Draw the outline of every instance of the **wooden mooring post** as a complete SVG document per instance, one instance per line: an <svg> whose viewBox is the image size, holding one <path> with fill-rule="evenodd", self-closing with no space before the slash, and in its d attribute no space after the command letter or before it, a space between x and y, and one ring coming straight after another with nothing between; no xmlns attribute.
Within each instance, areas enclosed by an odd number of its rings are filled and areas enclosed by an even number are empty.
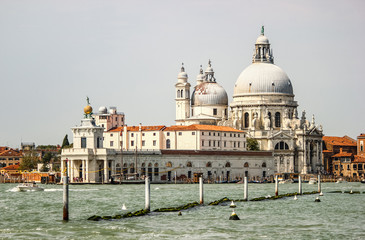
<svg viewBox="0 0 365 240"><path fill-rule="evenodd" d="M279 189L278 184L278 175L276 175L275 178L275 196L278 196L278 192L279 190L278 187Z"/></svg>
<svg viewBox="0 0 365 240"><path fill-rule="evenodd" d="M67 164L68 162L66 159L66 174L63 178L63 219L64 221L68 221L69 219L69 185L68 172L68 168Z"/></svg>
<svg viewBox="0 0 365 240"><path fill-rule="evenodd" d="M299 195L302 195L302 182L300 174L298 178L298 183L299 187L298 192Z"/></svg>
<svg viewBox="0 0 365 240"><path fill-rule="evenodd" d="M150 208L150 181L148 177L146 177L145 180L145 210L148 210L149 212Z"/></svg>
<svg viewBox="0 0 365 240"><path fill-rule="evenodd" d="M200 204L203 204L204 203L203 188L203 179L201 176L199 179L199 185L200 189L199 187L200 191Z"/></svg>
<svg viewBox="0 0 365 240"><path fill-rule="evenodd" d="M244 201L248 201L248 181L247 177L244 177Z"/></svg>
<svg viewBox="0 0 365 240"><path fill-rule="evenodd" d="M321 193L321 177L322 176L318 175L318 193Z"/></svg>

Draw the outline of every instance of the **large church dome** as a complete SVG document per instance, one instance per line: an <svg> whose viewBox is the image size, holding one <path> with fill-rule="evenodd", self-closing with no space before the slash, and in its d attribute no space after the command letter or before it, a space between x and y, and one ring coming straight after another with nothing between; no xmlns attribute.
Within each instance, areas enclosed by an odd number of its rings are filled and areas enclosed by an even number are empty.
<svg viewBox="0 0 365 240"><path fill-rule="evenodd" d="M285 72L279 67L271 63L263 63L255 62L242 71L236 82L234 89L234 96L244 95L248 93L277 93L288 94L293 95L293 90L291 82L289 78Z"/></svg>
<svg viewBox="0 0 365 240"><path fill-rule="evenodd" d="M214 82L204 82L196 86L192 94L191 101L191 105L194 106L215 105L228 105L228 97L226 92L223 87L221 87L218 83Z"/></svg>

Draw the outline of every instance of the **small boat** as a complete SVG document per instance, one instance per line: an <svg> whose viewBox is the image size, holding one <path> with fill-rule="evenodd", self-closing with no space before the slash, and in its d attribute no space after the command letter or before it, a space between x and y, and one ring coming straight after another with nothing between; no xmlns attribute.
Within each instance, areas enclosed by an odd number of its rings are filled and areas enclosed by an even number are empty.
<svg viewBox="0 0 365 240"><path fill-rule="evenodd" d="M335 182L338 183L346 183L347 181L341 178L340 178Z"/></svg>
<svg viewBox="0 0 365 240"><path fill-rule="evenodd" d="M319 195L319 196L323 196L324 195L322 191L321 191Z"/></svg>
<svg viewBox="0 0 365 240"><path fill-rule="evenodd" d="M361 183L365 183L365 179L363 179L362 178Z"/></svg>
<svg viewBox="0 0 365 240"><path fill-rule="evenodd" d="M292 179L288 179L284 180L279 180L279 184L285 184L290 183L294 183L294 180Z"/></svg>
<svg viewBox="0 0 365 240"><path fill-rule="evenodd" d="M237 206L233 203L235 202L233 200L230 205L230 208L235 208Z"/></svg>
<svg viewBox="0 0 365 240"><path fill-rule="evenodd" d="M317 179L315 178L310 178L309 182L307 183L312 184L316 184L317 183Z"/></svg>
<svg viewBox="0 0 365 240"><path fill-rule="evenodd" d="M38 186L37 184L33 182L34 183L23 183L18 185L17 187L18 191L44 191L44 188Z"/></svg>
<svg viewBox="0 0 365 240"><path fill-rule="evenodd" d="M294 200L298 200L297 196L295 194L294 199Z"/></svg>
<svg viewBox="0 0 365 240"><path fill-rule="evenodd" d="M122 206L122 210L127 210L126 206L125 205L124 203Z"/></svg>

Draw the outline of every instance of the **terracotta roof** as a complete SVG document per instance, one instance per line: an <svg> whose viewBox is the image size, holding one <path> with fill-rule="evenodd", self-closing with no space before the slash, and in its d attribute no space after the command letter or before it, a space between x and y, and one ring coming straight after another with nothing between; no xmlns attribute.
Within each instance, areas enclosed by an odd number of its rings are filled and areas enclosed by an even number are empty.
<svg viewBox="0 0 365 240"><path fill-rule="evenodd" d="M223 126L207 125L203 125L193 124L195 125L183 126L177 125L165 128L164 131L190 131L194 130L211 131L217 131L224 132L222 131L229 132L235 132L244 133L244 131L235 129L231 127Z"/></svg>
<svg viewBox="0 0 365 240"><path fill-rule="evenodd" d="M324 153L331 153L333 151L327 150L323 150Z"/></svg>
<svg viewBox="0 0 365 240"><path fill-rule="evenodd" d="M19 157L23 156L21 152L22 151L18 151L11 149L7 149L9 150L6 150L0 153L0 156L19 156Z"/></svg>
<svg viewBox="0 0 365 240"><path fill-rule="evenodd" d="M356 138L365 138L365 134L363 133L362 133Z"/></svg>
<svg viewBox="0 0 365 240"><path fill-rule="evenodd" d="M166 127L163 125L157 125L155 126L141 126L141 130L144 131L159 131ZM128 126L127 128L127 132L128 131L136 132L139 131L139 126ZM123 131L124 128L122 127L118 127L116 128L111 129L107 132L119 132Z"/></svg>
<svg viewBox="0 0 365 240"><path fill-rule="evenodd" d="M354 155L352 153L342 152L343 153L338 153L332 156L333 157L350 157Z"/></svg>
<svg viewBox="0 0 365 240"><path fill-rule="evenodd" d="M0 153L4 151L10 149L7 147L1 147L0 145Z"/></svg>
<svg viewBox="0 0 365 240"><path fill-rule="evenodd" d="M327 144L329 144L339 146L352 146L356 147L357 146L357 142L353 139L347 136L342 137L324 136L323 136L322 140Z"/></svg>
<svg viewBox="0 0 365 240"><path fill-rule="evenodd" d="M256 156L272 156L273 152L271 151L221 151L197 150L161 150L161 154L172 155L227 155Z"/></svg>
<svg viewBox="0 0 365 240"><path fill-rule="evenodd" d="M5 167L1 168L1 170L18 170L19 168L19 164L14 164L16 165L12 165Z"/></svg>
<svg viewBox="0 0 365 240"><path fill-rule="evenodd" d="M357 155L355 155L355 157L353 161L353 162L360 163L365 163L365 157Z"/></svg>

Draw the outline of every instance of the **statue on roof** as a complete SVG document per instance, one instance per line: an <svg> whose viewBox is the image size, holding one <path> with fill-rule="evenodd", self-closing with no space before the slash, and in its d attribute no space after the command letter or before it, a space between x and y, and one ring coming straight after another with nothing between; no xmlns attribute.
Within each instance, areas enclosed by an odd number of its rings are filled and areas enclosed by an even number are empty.
<svg viewBox="0 0 365 240"><path fill-rule="evenodd" d="M261 31L261 35L264 35L264 26L262 26Z"/></svg>

